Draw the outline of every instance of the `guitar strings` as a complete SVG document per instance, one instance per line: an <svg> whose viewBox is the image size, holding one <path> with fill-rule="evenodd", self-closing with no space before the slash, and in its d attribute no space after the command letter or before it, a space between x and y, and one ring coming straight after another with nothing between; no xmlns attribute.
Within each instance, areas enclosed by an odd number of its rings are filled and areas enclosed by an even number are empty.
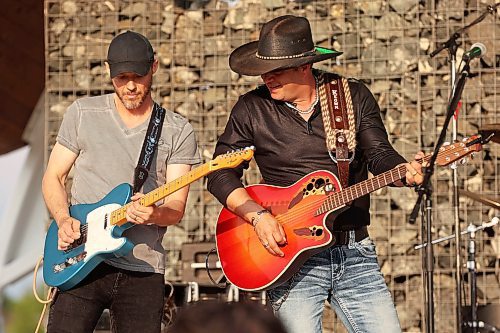
<svg viewBox="0 0 500 333"><path fill-rule="evenodd" d="M203 165L180 177L150 192L145 194L143 198L139 199L142 206L148 206L166 196L164 192L172 192L167 195L169 195L173 193L184 186L183 183L188 182L188 184L194 182L189 179L195 178L194 180L201 178L204 175L208 173L209 168L208 163L207 165ZM111 225L115 225L122 221L125 217L126 211L128 207L133 203L130 202L111 212L112 219ZM170 189L172 186L175 190ZM159 195L157 199L154 198ZM164 194L160 194L161 191ZM174 188L179 187L176 189Z"/></svg>
<svg viewBox="0 0 500 333"><path fill-rule="evenodd" d="M183 187L206 175L212 171L222 168L223 166L215 167L211 164L217 161L218 164L223 164L223 160L226 158L226 163L239 165L244 160L248 161L252 158L254 149L253 147L246 147L246 148L221 155L218 156L214 159L201 165L178 178L144 195L144 197L139 200L139 203L144 206L148 206L173 193ZM111 226L122 222L125 218L127 208L133 203L130 202L111 212ZM227 160L232 157L228 162Z"/></svg>
<svg viewBox="0 0 500 333"><path fill-rule="evenodd" d="M342 191L349 189L353 190L354 187L362 187L363 184L373 182L377 179L385 178L387 176L391 176L391 178L395 176L400 177L391 181L394 182L403 178L399 173L404 169L406 174L406 167L402 165L393 169L389 170L374 177L363 181L350 187L343 189L339 192L335 192L328 196L319 198L311 203L306 204L301 206L296 209L292 209L282 214L275 216L276 220L283 225L293 222L293 220L300 216L304 213L314 208L319 207L326 203L336 203L337 201L341 203L344 198L342 196ZM430 161L432 154L430 154L425 156L417 162L421 163ZM449 153L453 154L457 150L461 150L462 146L457 148L451 148ZM344 203L351 201L349 200L345 200ZM374 190L367 193L367 194L376 190L375 188ZM325 213L332 211L328 210Z"/></svg>
<svg viewBox="0 0 500 333"><path fill-rule="evenodd" d="M334 209L339 207L343 204L353 200L349 200L344 196L349 195L341 192L346 191L353 191L354 186L361 187L366 182L364 181L353 186L352 188L350 187L343 189L339 192L335 192L325 197L320 197L310 203L302 205L293 210L293 208L286 212L282 214L275 216L276 220L281 223L279 224L285 225L292 222L303 214L313 209L316 211L320 209L323 205L330 204L335 204L340 203L335 207L320 214L327 213ZM397 178L395 175L400 173L403 166L380 174L375 177L370 179L369 182L373 182L374 179L379 179L384 178L389 175L393 180L392 182L396 181L401 179L402 177ZM376 190L375 188L373 191L368 191L365 195Z"/></svg>
<svg viewBox="0 0 500 333"><path fill-rule="evenodd" d="M339 192L335 192L328 196L319 198L318 198L310 203L306 204L295 209L293 208L286 212L275 216L275 219L282 225L286 225L293 222L304 213L314 208L319 209L326 201L333 202L341 197L341 193L344 189ZM405 176L400 176L400 173L404 168L405 174L407 170L405 165L402 165L393 169L389 170L374 177L361 182L351 187L372 181L373 179L378 177L383 178L390 174L392 178L392 173L396 173L399 178L394 180L393 182L401 179ZM456 148L451 146L446 152L456 157L460 157L460 154L457 155L458 151L462 150L463 146L459 146ZM428 154L416 162L422 163L430 161L432 154ZM256 242L248 243L257 250L264 249ZM246 240L251 239L258 238L256 233L248 233ZM446 151L442 151L438 153L438 159L443 157L439 156ZM240 243L242 239L233 239L234 242ZM453 162L445 161L441 163L446 165ZM331 210L325 212L328 214ZM244 224L249 226L247 223Z"/></svg>

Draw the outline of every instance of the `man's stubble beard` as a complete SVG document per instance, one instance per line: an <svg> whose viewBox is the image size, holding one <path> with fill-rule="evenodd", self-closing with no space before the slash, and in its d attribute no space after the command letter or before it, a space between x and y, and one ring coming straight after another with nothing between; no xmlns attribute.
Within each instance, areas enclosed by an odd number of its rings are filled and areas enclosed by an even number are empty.
<svg viewBox="0 0 500 333"><path fill-rule="evenodd" d="M127 110L134 110L138 108L142 105L149 94L150 94L152 85L152 79L151 79L143 94L141 96L140 100L136 101L131 101L124 99L124 94L120 93L114 84L113 82L113 85L115 92L124 106Z"/></svg>

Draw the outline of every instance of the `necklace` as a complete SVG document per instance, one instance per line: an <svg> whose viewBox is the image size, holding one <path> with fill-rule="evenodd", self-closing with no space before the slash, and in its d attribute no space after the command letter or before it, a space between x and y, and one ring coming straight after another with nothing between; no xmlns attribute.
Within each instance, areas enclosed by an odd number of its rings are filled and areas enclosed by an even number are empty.
<svg viewBox="0 0 500 333"><path fill-rule="evenodd" d="M315 99L313 103L305 110L301 110L298 108L297 108L295 104L289 102L285 102L286 105L294 110L299 114L306 115L304 114L308 114L314 111L315 108L319 101L318 84L318 80L315 76Z"/></svg>

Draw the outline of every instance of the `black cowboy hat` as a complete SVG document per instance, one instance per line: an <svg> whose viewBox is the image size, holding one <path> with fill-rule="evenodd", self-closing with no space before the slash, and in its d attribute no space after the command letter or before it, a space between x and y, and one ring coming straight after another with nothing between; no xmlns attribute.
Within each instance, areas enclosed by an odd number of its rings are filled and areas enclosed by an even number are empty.
<svg viewBox="0 0 500 333"><path fill-rule="evenodd" d="M234 72L244 75L257 76L274 70L297 67L305 64L319 62L342 54L342 52L330 49L314 46L309 21L304 17L299 17L290 15L286 15L275 18L264 24L261 30L259 40L245 44L235 49L231 54L229 60L229 65Z"/></svg>

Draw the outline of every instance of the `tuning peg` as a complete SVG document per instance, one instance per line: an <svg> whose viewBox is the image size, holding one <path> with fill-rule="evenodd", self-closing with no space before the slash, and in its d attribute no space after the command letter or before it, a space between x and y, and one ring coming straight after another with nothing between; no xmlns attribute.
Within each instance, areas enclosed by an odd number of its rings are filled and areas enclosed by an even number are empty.
<svg viewBox="0 0 500 333"><path fill-rule="evenodd" d="M468 162L468 158L466 157L463 158L459 161L461 165L463 165L467 163Z"/></svg>

